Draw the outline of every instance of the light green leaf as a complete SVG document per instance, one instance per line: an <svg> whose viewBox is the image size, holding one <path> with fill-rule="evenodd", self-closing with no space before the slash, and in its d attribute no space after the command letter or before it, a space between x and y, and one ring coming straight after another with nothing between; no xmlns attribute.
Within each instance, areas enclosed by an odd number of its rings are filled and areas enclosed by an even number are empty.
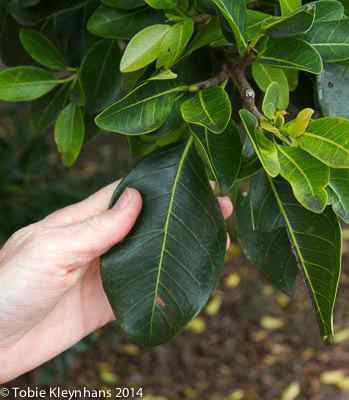
<svg viewBox="0 0 349 400"><path fill-rule="evenodd" d="M239 129L233 120L230 121L226 129L219 135L215 135L209 132L204 128L193 126L191 129L196 138L200 143L202 149L205 153L205 159L207 160L215 178L218 182L223 192L229 193L238 176L240 170L242 146L241 143Z"/></svg>
<svg viewBox="0 0 349 400"><path fill-rule="evenodd" d="M261 59L262 62L283 68L296 69L306 71L311 73L318 74L322 71L323 66L321 57L317 50L308 43L301 39L292 38L278 39L269 38L268 45L266 51L262 54Z"/></svg>
<svg viewBox="0 0 349 400"><path fill-rule="evenodd" d="M10 68L0 71L0 100L15 102L24 101L30 101L38 98L46 94L59 84L59 82L52 73L40 68L25 66L23 67L16 67Z"/></svg>
<svg viewBox="0 0 349 400"><path fill-rule="evenodd" d="M89 113L93 114L110 105L119 96L121 89L121 75L119 71L119 65L121 57L120 51L116 43L111 40L101 40L92 46L87 53L82 63L80 70L81 83L86 97L86 108Z"/></svg>
<svg viewBox="0 0 349 400"><path fill-rule="evenodd" d="M305 39L312 44L312 45L320 54L324 62L330 63L344 61L349 59L349 37L348 33L349 29L349 19L343 19L338 21L328 21L316 23L309 32L305 35Z"/></svg>
<svg viewBox="0 0 349 400"><path fill-rule="evenodd" d="M269 181L282 216L285 222L291 244L299 266L302 271L311 296L316 314L318 318L321 334L324 341L329 342L333 340L334 331L333 324L333 311L338 287L341 268L341 229L337 218L331 209L327 208L322 214L315 214L303 208L293 197L289 187L285 181L277 180L273 181L269 177Z"/></svg>
<svg viewBox="0 0 349 400"><path fill-rule="evenodd" d="M298 113L295 119L292 120L283 127L283 128L287 133L289 136L295 138L300 136L303 135L307 128L309 124L314 113L314 110L310 108L305 108Z"/></svg>
<svg viewBox="0 0 349 400"><path fill-rule="evenodd" d="M99 6L89 19L87 26L88 30L95 35L107 38L116 39L130 39L138 32L151 25L160 23L164 21L164 18L161 12L144 7L127 10Z"/></svg>
<svg viewBox="0 0 349 400"><path fill-rule="evenodd" d="M265 93L269 85L273 82L277 82L279 85L279 92L278 109L282 110L286 110L288 106L289 102L289 87L287 78L285 73L282 69L273 67L266 64L254 63L252 66L252 75L258 86Z"/></svg>
<svg viewBox="0 0 349 400"><path fill-rule="evenodd" d="M288 81L289 91L292 92L296 90L298 86L299 82L299 71L292 69L284 69L284 71Z"/></svg>
<svg viewBox="0 0 349 400"><path fill-rule="evenodd" d="M166 69L164 70L163 70L150 77L148 80L168 80L175 79L179 76L171 70L170 69Z"/></svg>
<svg viewBox="0 0 349 400"><path fill-rule="evenodd" d="M178 23L170 27L170 28L164 36L161 45L156 65L158 69L162 67L167 68L171 68L183 53L191 38L193 34L194 28L193 22L192 18L186 18L185 20Z"/></svg>
<svg viewBox="0 0 349 400"><path fill-rule="evenodd" d="M280 3L281 13L282 16L287 16L293 13L296 9L301 7L302 5L302 0L279 0Z"/></svg>
<svg viewBox="0 0 349 400"><path fill-rule="evenodd" d="M102 275L104 288L112 306L118 316L118 323L126 334L138 342L148 346L161 344L175 336L192 320L205 305L216 285L218 277L223 268L224 263L226 236L224 222L216 199L211 188L203 165L195 150L191 138L185 144L167 147L153 153L141 162L123 181L118 187L113 197L113 204L127 187L133 187L143 195L143 211L141 217L126 240L111 250L102 260ZM156 210L156 219L152 210Z"/></svg>
<svg viewBox="0 0 349 400"><path fill-rule="evenodd" d="M59 115L55 125L55 142L66 166L72 166L79 156L85 135L85 129L84 120L81 107L74 104L70 103Z"/></svg>
<svg viewBox="0 0 349 400"><path fill-rule="evenodd" d="M244 36L246 28L246 15L247 9L245 0L211 0L211 2L215 4L222 14L227 21L234 34L237 43L239 48L243 49L247 47L247 44Z"/></svg>
<svg viewBox="0 0 349 400"><path fill-rule="evenodd" d="M315 213L322 213L326 207L328 198L325 187L328 185L329 181L330 172L328 167L301 149L285 146L278 146L280 167L280 173L291 185L295 197L304 207Z"/></svg>
<svg viewBox="0 0 349 400"><path fill-rule="evenodd" d="M156 9L172 9L176 7L177 7L177 0L144 0L147 4Z"/></svg>
<svg viewBox="0 0 349 400"><path fill-rule="evenodd" d="M144 67L156 60L160 53L162 41L169 30L171 26L162 24L157 24L145 28L134 36L129 43L122 57L121 61L120 68L123 73L135 71Z"/></svg>
<svg viewBox="0 0 349 400"><path fill-rule="evenodd" d="M265 116L270 119L273 119L278 108L278 106L280 94L279 84L276 82L271 82L269 86L268 86L264 96L262 106L262 110Z"/></svg>
<svg viewBox="0 0 349 400"><path fill-rule="evenodd" d="M297 139L299 146L313 156L332 168L349 168L349 120L342 118L322 118L311 121L305 133Z"/></svg>
<svg viewBox="0 0 349 400"><path fill-rule="evenodd" d="M24 48L31 57L37 62L48 68L56 70L63 69L65 68L65 61L63 56L54 44L46 37L38 31L31 29L20 29L20 41Z"/></svg>
<svg viewBox="0 0 349 400"><path fill-rule="evenodd" d="M161 127L165 122L171 111L182 88L174 85L173 81L162 80L158 81L150 81L143 84L132 91L127 95L109 107L96 117L96 125L104 130L127 135L141 135L152 132Z"/></svg>
<svg viewBox="0 0 349 400"><path fill-rule="evenodd" d="M218 134L223 132L226 128L230 119L232 111L231 104L229 97L223 88L219 87L213 87L200 91L193 97L182 103L181 112L184 120L189 123L206 127L212 132Z"/></svg>
<svg viewBox="0 0 349 400"><path fill-rule="evenodd" d="M278 175L280 171L280 164L279 164L277 147L275 145L273 141L269 140L258 126L258 122L255 116L246 110L242 109L239 113L246 133L250 140L257 155L261 162L263 167L267 172L270 176L274 177Z"/></svg>
<svg viewBox="0 0 349 400"><path fill-rule="evenodd" d="M331 204L334 211L345 223L349 223L349 170L337 169L330 169L330 178L329 187L332 191L334 195Z"/></svg>

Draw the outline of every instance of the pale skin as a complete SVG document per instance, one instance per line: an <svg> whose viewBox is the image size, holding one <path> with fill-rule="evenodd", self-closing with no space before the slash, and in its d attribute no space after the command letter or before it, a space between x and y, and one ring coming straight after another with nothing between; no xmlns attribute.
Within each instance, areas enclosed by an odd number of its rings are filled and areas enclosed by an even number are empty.
<svg viewBox="0 0 349 400"><path fill-rule="evenodd" d="M141 212L142 204L142 196L134 189L128 188L113 208L108 210L108 204L117 182L104 188L85 200L51 214L46 218L15 233L0 250L0 366L0 384L7 382L37 367L66 350L97 329L116 319L103 289L100 272L100 257L112 247L122 241L132 228ZM232 204L228 197L222 197L218 199L224 217L228 218L232 212Z"/></svg>

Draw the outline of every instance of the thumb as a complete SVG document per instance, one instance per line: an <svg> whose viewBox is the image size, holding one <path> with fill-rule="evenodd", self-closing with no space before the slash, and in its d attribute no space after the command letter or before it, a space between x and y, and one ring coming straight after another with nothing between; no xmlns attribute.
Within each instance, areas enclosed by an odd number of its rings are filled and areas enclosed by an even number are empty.
<svg viewBox="0 0 349 400"><path fill-rule="evenodd" d="M131 188L127 188L113 207L95 216L89 218L82 222L64 228L64 235L70 239L70 249L73 254L85 256L90 260L99 257L107 251L113 246L123 240L133 227L140 213L142 206L142 199L140 193L136 190Z"/></svg>

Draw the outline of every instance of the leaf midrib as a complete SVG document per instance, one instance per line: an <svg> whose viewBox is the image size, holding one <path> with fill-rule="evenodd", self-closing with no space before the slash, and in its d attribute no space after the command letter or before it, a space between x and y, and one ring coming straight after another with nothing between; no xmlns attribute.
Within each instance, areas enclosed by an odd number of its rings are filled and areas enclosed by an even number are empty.
<svg viewBox="0 0 349 400"><path fill-rule="evenodd" d="M169 227L173 209L175 196L180 177L181 177L185 161L193 142L193 137L191 136L186 144L181 157L179 161L178 167L173 184L170 197L164 229L164 235L160 254L160 258L158 266L158 271L157 275L155 288L154 293L154 297L151 314L150 321L150 339L153 334L153 325L156 305L156 301L158 294L160 283L161 274L162 270L166 251L166 247L169 231Z"/></svg>

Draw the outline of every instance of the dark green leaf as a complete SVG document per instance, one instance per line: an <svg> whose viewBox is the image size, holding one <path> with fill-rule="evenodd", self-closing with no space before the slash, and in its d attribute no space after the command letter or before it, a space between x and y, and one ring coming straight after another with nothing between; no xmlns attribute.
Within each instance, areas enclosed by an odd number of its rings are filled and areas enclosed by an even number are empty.
<svg viewBox="0 0 349 400"><path fill-rule="evenodd" d="M85 129L84 120L81 108L75 104L71 103L60 113L55 125L55 140L58 149L66 166L72 166L79 156L85 135Z"/></svg>
<svg viewBox="0 0 349 400"><path fill-rule="evenodd" d="M177 5L177 0L144 0L147 4L156 9L172 9L176 7Z"/></svg>
<svg viewBox="0 0 349 400"><path fill-rule="evenodd" d="M327 205L328 196L325 188L329 182L329 168L325 165L301 149L285 146L278 146L280 167L280 173L291 185L295 197L302 205L304 207L315 213L322 213Z"/></svg>
<svg viewBox="0 0 349 400"><path fill-rule="evenodd" d="M42 131L49 127L56 119L63 108L64 108L68 98L68 92L66 86L62 86L53 90L53 92L48 94L40 99L39 99L32 104L31 111L32 124L35 131Z"/></svg>
<svg viewBox="0 0 349 400"><path fill-rule="evenodd" d="M201 27L200 28L187 48L186 55L188 55L201 48L224 38L219 20L217 17L213 17L209 22Z"/></svg>
<svg viewBox="0 0 349 400"><path fill-rule="evenodd" d="M273 141L272 141L266 137L262 130L258 128L258 122L255 116L248 111L243 109L239 112L245 131L249 138L258 157L264 168L270 175L274 177L278 175L280 171L280 166L278 158L278 153L277 148Z"/></svg>
<svg viewBox="0 0 349 400"><path fill-rule="evenodd" d="M84 90L87 100L86 107L88 112L93 114L108 106L117 99L121 89L121 75L119 71L119 65L121 57L120 51L116 43L111 40L103 40L96 43L88 52L82 64L80 72L82 86Z"/></svg>
<svg viewBox="0 0 349 400"><path fill-rule="evenodd" d="M321 118L316 120L311 121L305 133L296 140L302 149L303 149L313 156L317 158L325 164L333 168L349 168L349 120L342 118Z"/></svg>
<svg viewBox="0 0 349 400"><path fill-rule="evenodd" d="M297 258L298 264L302 271L310 293L319 323L322 339L328 342L332 340L334 334L333 323L333 312L338 286L341 267L341 229L337 218L331 209L327 208L323 214L316 214L306 210L294 199L288 185L283 181L272 181L270 178L269 181L282 216L285 222L292 247Z"/></svg>
<svg viewBox="0 0 349 400"><path fill-rule="evenodd" d="M283 68L295 69L302 70L316 74L319 74L323 68L322 60L320 55L317 50L313 48L310 44L301 39L292 38L278 39L273 39L269 39L266 51L262 54L261 59L262 62Z"/></svg>
<svg viewBox="0 0 349 400"><path fill-rule="evenodd" d="M317 22L330 21L339 20L343 18L344 16L344 9L343 5L340 1L336 0L320 0L315 3L316 5L316 12L315 21Z"/></svg>
<svg viewBox="0 0 349 400"><path fill-rule="evenodd" d="M143 84L132 91L123 98L112 105L97 116L96 121L97 126L104 130L129 135L140 135L152 132L161 127L165 122L181 90L181 87L176 87L172 81L151 81Z"/></svg>
<svg viewBox="0 0 349 400"><path fill-rule="evenodd" d="M90 18L87 27L90 32L98 36L114 39L130 39L139 31L151 25L160 23L164 21L162 13L145 7L129 10L124 10L109 8L101 5Z"/></svg>
<svg viewBox="0 0 349 400"><path fill-rule="evenodd" d="M101 0L104 5L111 7L128 10L138 8L144 5L144 0Z"/></svg>
<svg viewBox="0 0 349 400"><path fill-rule="evenodd" d="M0 72L0 100L9 101L30 101L40 97L51 91L59 82L56 79L51 73L43 69L35 67L31 67L15 67L6 69Z"/></svg>
<svg viewBox="0 0 349 400"><path fill-rule="evenodd" d="M237 43L240 48L246 48L247 45L244 36L246 28L246 12L247 12L245 0L211 0L211 2L215 4L226 20L233 32Z"/></svg>
<svg viewBox="0 0 349 400"><path fill-rule="evenodd" d="M291 296L294 292L298 268L297 263L285 228L272 192L262 173L260 173L251 180L251 191L247 196L238 198L236 215L237 221L237 233L239 242L248 260L264 273L274 286Z"/></svg>
<svg viewBox="0 0 349 400"><path fill-rule="evenodd" d="M223 132L227 126L231 116L232 111L230 99L225 90L221 87L212 87L207 89L199 91L194 97L185 101L182 105L181 110L183 118L187 123L203 126L210 130L212 132L218 134Z"/></svg>
<svg viewBox="0 0 349 400"><path fill-rule="evenodd" d="M37 62L48 68L56 70L63 69L65 68L65 61L63 56L54 44L46 37L41 33L35 30L31 29L22 29L20 32L20 39L22 44L24 48L31 57Z"/></svg>
<svg viewBox="0 0 349 400"><path fill-rule="evenodd" d="M349 223L349 170L337 169L330 169L330 178L329 187L333 192L334 196L331 203L332 207L334 211L345 223Z"/></svg>
<svg viewBox="0 0 349 400"><path fill-rule="evenodd" d="M132 187L139 190L143 198L143 209L142 214L131 234L123 243L113 249L103 258L102 265L103 284L111 304L118 318L118 323L127 335L146 346L161 344L178 334L191 319L195 317L205 304L215 287L224 262L226 235L223 221L217 202L209 184L203 165L196 152L191 139L184 145L173 146L154 153L142 161L123 181L115 193L113 203L117 200L126 187Z"/></svg>

